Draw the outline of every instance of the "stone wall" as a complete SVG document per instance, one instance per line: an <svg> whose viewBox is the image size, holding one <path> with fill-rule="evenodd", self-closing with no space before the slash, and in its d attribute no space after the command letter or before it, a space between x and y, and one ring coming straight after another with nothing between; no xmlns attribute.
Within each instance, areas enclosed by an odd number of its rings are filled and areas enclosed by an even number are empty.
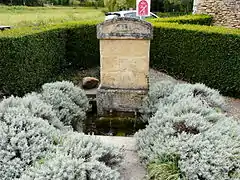
<svg viewBox="0 0 240 180"><path fill-rule="evenodd" d="M195 1L194 5L197 7L194 7L195 11L195 13L200 14L208 14L213 16L214 18L214 25L226 26L229 27L240 28L240 0L195 0Z"/></svg>

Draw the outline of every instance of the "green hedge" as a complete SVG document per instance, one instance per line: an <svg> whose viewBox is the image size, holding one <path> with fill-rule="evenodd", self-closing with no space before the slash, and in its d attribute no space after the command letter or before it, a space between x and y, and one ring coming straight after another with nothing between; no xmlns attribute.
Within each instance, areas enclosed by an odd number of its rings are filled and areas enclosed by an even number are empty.
<svg viewBox="0 0 240 180"><path fill-rule="evenodd" d="M97 65L99 65L100 61L99 44L99 40L96 38L97 34L96 29L96 24L99 22L90 22L92 23L84 24L84 25L79 23L73 24L72 24L70 28L69 27L67 33L66 54L66 60L71 64L73 68L81 68L79 67L86 68L93 67Z"/></svg>
<svg viewBox="0 0 240 180"><path fill-rule="evenodd" d="M96 35L96 22L80 22L78 23L74 22L72 23L67 23L59 25L54 25L47 27L39 27L15 29L0 32L0 44L1 48L0 55L0 88L4 93L9 94L22 95L28 92L35 90L43 84L43 83L52 81L63 71L67 68L89 67L99 63L99 50Z"/></svg>
<svg viewBox="0 0 240 180"><path fill-rule="evenodd" d="M0 32L0 43L1 47L0 56L0 90L12 94L22 95L39 87L46 82L53 81L62 72L67 69L76 69L92 67L99 65L99 44L96 35L96 22L74 22L57 25L52 25L48 27L16 29ZM180 18L164 18L165 20L160 19L152 22L154 26L154 37L151 43L151 58L150 65L155 68L166 71L171 75L192 82L201 82L213 88L219 89L223 94L238 97L240 97L240 34L240 30L220 27L205 26L185 24L180 24L175 19L182 19ZM204 17L209 20L209 16L202 15L200 16L195 15L193 20L187 17L185 21L191 23L198 20L204 23Z"/></svg>
<svg viewBox="0 0 240 180"><path fill-rule="evenodd" d="M171 23L186 24L190 24L207 25L211 25L212 23L212 16L201 14L198 14L194 15L189 15L174 17L163 18L159 18L151 21L154 23L155 22L167 22Z"/></svg>
<svg viewBox="0 0 240 180"><path fill-rule="evenodd" d="M174 23L154 23L154 37L151 43L151 66L165 71L169 74L188 81L191 82L201 82L212 88L215 88L219 90L224 94L236 97L240 97L240 29L231 29L220 27L214 27L194 25L182 25Z"/></svg>
<svg viewBox="0 0 240 180"><path fill-rule="evenodd" d="M58 73L64 60L65 38L64 39L65 33L58 29L54 29L50 30L36 33L28 33L28 35L22 35L15 31L16 35L11 34L11 35L7 37L0 36L0 44L1 48L0 55L0 87L5 93L22 95L25 93L36 89L36 87L40 87L43 83L49 80Z"/></svg>
<svg viewBox="0 0 240 180"><path fill-rule="evenodd" d="M160 18L165 17L175 17L187 15L191 15L193 13L191 12L157 12L156 15L157 13L158 17L162 17Z"/></svg>

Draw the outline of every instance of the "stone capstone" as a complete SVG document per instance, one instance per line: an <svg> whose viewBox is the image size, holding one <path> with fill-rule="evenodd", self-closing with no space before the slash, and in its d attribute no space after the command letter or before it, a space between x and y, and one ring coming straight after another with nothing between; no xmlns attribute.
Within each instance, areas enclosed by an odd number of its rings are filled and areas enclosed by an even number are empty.
<svg viewBox="0 0 240 180"><path fill-rule="evenodd" d="M153 29L151 23L139 19L133 18L125 17L121 17L119 18L115 18L108 20L107 20L102 23L97 25L97 38L100 39L120 39L118 38L125 39L152 39L153 37Z"/></svg>

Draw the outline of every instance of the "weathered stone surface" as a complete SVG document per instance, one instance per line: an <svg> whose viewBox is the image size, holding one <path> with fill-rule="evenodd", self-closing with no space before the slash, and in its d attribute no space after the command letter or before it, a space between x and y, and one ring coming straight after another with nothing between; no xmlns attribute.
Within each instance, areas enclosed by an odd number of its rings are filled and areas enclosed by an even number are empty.
<svg viewBox="0 0 240 180"><path fill-rule="evenodd" d="M137 112L142 102L142 98L146 95L148 91L149 61L150 40L152 37L152 27L150 23L140 20L132 18L118 18L116 19L108 20L98 25L98 37L100 40L100 78L101 84L97 91L96 99L97 99L98 114L103 116L105 111L130 112Z"/></svg>
<svg viewBox="0 0 240 180"><path fill-rule="evenodd" d="M116 39L114 38L121 39L151 39L153 36L153 30L152 25L148 22L134 18L125 17L121 17L119 18L115 18L108 20L105 21L97 26L97 38L100 39Z"/></svg>
<svg viewBox="0 0 240 180"><path fill-rule="evenodd" d="M101 40L100 42L101 64L101 85L105 87L116 88L132 88L139 89L148 88L149 59L149 55L150 41L148 40Z"/></svg>
<svg viewBox="0 0 240 180"><path fill-rule="evenodd" d="M99 80L93 77L84 77L82 81L82 87L85 89L92 89L97 87L99 83Z"/></svg>
<svg viewBox="0 0 240 180"><path fill-rule="evenodd" d="M240 1L238 0L194 0L196 1L195 3L196 13L199 14L208 14L213 16L214 17L213 22L214 20L214 25L227 26L227 27L240 28Z"/></svg>
<svg viewBox="0 0 240 180"><path fill-rule="evenodd" d="M100 86L98 89L96 97L97 103L97 110L99 115L102 116L106 115L111 111L130 112L137 112L139 109L142 103L142 99L147 95L148 91L147 89L138 89L140 90L132 89L110 89L108 88L106 89Z"/></svg>

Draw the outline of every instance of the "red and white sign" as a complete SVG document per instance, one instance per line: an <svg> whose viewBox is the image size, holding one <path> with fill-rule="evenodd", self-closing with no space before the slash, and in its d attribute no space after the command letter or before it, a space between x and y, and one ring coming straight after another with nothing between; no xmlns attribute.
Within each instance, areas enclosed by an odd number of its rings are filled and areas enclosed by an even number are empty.
<svg viewBox="0 0 240 180"><path fill-rule="evenodd" d="M148 0L136 0L137 5L136 3L137 16L150 16L150 2L152 1Z"/></svg>

